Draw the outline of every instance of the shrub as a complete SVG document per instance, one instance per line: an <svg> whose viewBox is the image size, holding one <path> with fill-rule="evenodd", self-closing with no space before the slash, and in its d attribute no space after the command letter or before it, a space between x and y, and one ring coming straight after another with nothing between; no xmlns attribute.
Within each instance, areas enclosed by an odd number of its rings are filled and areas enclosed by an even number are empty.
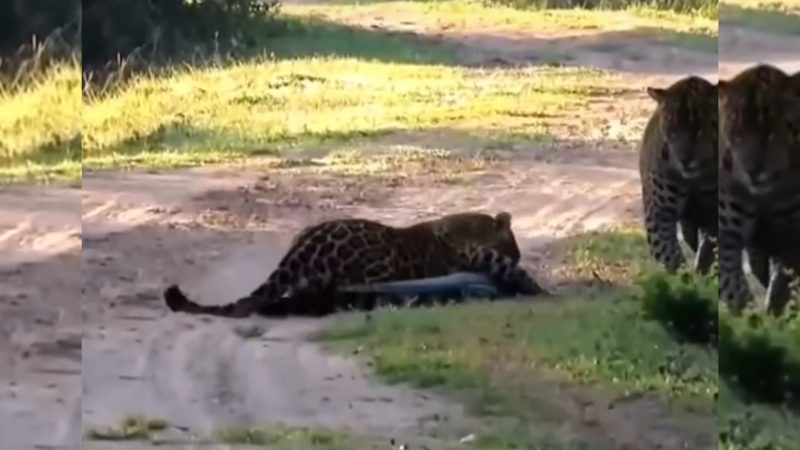
<svg viewBox="0 0 800 450"><path fill-rule="evenodd" d="M263 24L278 8L278 0L87 0L83 0L83 56L84 66L96 66L114 60L119 56L125 57L140 48L150 56L171 55L180 52L252 44L264 32L263 28L256 30L254 25Z"/></svg>
<svg viewBox="0 0 800 450"><path fill-rule="evenodd" d="M646 318L659 321L679 338L694 343L715 345L717 341L718 316L717 312L718 284L713 278L697 276L686 273L674 276L658 271L643 273L636 282L639 289L637 296L641 303Z"/></svg>
<svg viewBox="0 0 800 450"><path fill-rule="evenodd" d="M6 56L17 51L21 46L31 44L34 40L41 42L57 30L63 29L62 36L73 46L77 48L80 44L80 30L81 0L0 0L0 56Z"/></svg>
<svg viewBox="0 0 800 450"><path fill-rule="evenodd" d="M770 403L786 403L795 407L800 406L800 320L796 317L791 316L776 318L762 312L749 312L740 317L734 316L723 309L720 313L719 348L719 366L720 374L753 400Z"/></svg>
<svg viewBox="0 0 800 450"><path fill-rule="evenodd" d="M765 403L785 403L795 407L800 406L800 319L793 313L777 319L763 311L749 311L740 316L733 315L724 308L718 307L718 283L715 278L697 276L692 274L668 275L660 271L643 273L637 281L639 288L637 298L641 303L645 317L659 322L681 339L698 344L711 344L717 346L720 376L724 378L746 398Z"/></svg>

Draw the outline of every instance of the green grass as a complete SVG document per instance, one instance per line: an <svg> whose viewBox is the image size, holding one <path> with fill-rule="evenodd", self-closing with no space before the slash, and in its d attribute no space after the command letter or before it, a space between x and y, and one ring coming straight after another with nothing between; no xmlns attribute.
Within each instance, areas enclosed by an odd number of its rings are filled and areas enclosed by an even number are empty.
<svg viewBox="0 0 800 450"><path fill-rule="evenodd" d="M124 418L117 425L100 428L95 428L89 429L86 433L86 438L90 440L120 441L133 440L153 440L156 434L169 428L169 423L161 419L154 419L139 415L132 415Z"/></svg>
<svg viewBox="0 0 800 450"><path fill-rule="evenodd" d="M698 346L719 345L719 354L715 350L711 359L719 359L719 402L716 409L719 419L720 448L727 450L795 449L800 435L800 414L797 407L787 407L786 398L800 399L800 321L792 318L773 319L760 312L750 312L746 317L736 318L723 311L717 313L717 305L708 301L716 290L715 286L691 276L666 277L649 271L647 276L640 279L640 295L645 316L657 320L678 342L695 342ZM613 274L623 274L623 280L638 272L647 272L652 265L647 254L644 237L639 230L623 227L612 232L593 233L575 238L568 260L582 272L597 271L614 280ZM716 333L717 321L721 328L719 340Z"/></svg>
<svg viewBox="0 0 800 450"><path fill-rule="evenodd" d="M735 318L723 310L718 312L716 303L710 304L708 299L714 298L715 286L693 276L666 277L651 270L652 264L647 253L644 237L640 231L625 226L610 232L588 234L574 238L567 262L578 268L578 272L599 272L602 277L617 280L630 279L631 274L644 272L649 274L639 280L641 300L645 315L663 324L665 330L681 342L692 342L701 347L716 344L720 350L713 352L712 359L719 360L719 401L716 409L719 419L720 448L727 450L791 450L799 448L796 443L800 437L800 413L797 406L788 407L787 398L800 399L800 320L791 317L774 319L761 312L749 312L745 317ZM718 322L720 329L719 339L714 331Z"/></svg>
<svg viewBox="0 0 800 450"><path fill-rule="evenodd" d="M522 423L538 424L528 437L520 436L520 442L538 443L542 432L559 420L559 416L548 416L546 401L541 400L542 390L551 390L542 380L568 380L581 384L589 384L620 395L653 391L689 409L710 413L717 388L715 357L708 349L676 343L658 322L643 320L638 304L619 292L610 292L593 298L563 298L553 302L498 302L490 305L476 304L426 309L379 312L368 321L358 317L352 317L324 335L324 339L341 348L360 348L380 378L392 383L405 383L424 388L442 388L466 400L474 412L485 417L511 417Z"/></svg>
<svg viewBox="0 0 800 450"><path fill-rule="evenodd" d="M635 275L646 269L654 266L648 251L645 237L639 226L633 225L624 225L611 230L587 233L569 238L566 265L569 273L579 277L595 277L612 282L629 283Z"/></svg>
<svg viewBox="0 0 800 450"><path fill-rule="evenodd" d="M590 69L546 67L538 70L481 70L462 67L457 51L448 44L350 25L345 15L384 11L410 14L418 21L434 21L439 26L501 26L505 28L536 29L544 33L588 30L663 34L665 39L697 43L716 35L716 24L707 18L640 7L616 11L545 10L527 11L460 0L441 2L396 2L366 5L292 6L286 8L284 34L267 42L270 56L201 68L182 67L139 77L117 90L87 97L80 104L80 73L76 64L61 66L45 74L25 89L0 91L0 180L21 180L81 177L81 160L86 168L169 167L239 161L254 155L291 156L291 150L302 146L372 140L397 131L454 129L465 134L503 139L504 135L536 140L572 137L593 127L582 123L585 130L565 126L565 119L578 116L591 100L627 92L624 81L611 74Z"/></svg>
<svg viewBox="0 0 800 450"><path fill-rule="evenodd" d="M366 444L376 439L357 435L345 430L335 430L319 427L297 427L280 424L262 425L229 425L217 427L209 436L200 435L178 438L168 438L162 434L172 426L163 419L150 418L140 415L131 415L121 419L119 423L111 426L90 428L85 434L86 439L97 441L145 441L155 445L201 444L205 445L216 444L243 445L255 446L273 449L307 449L346 450L353 448L354 444Z"/></svg>
<svg viewBox="0 0 800 450"><path fill-rule="evenodd" d="M642 393L652 393L676 407L673 411L693 412L709 418L714 414L718 389L716 353L709 345L697 345L676 337L676 330L644 311L643 298L648 292L631 286L632 274L646 266L646 249L642 234L627 226L610 232L586 234L569 240L564 264L579 272L605 268L604 274L616 278L623 287L595 290L547 301L538 299L376 312L367 319L353 314L320 336L327 345L339 351L359 353L382 380L393 383L408 383L418 387L440 389L464 401L484 422L474 449L518 448L613 448L596 436L584 436L568 445L554 430L573 418L565 418L559 401L567 401L556 387L566 385L582 391L582 395L633 396Z"/></svg>
<svg viewBox="0 0 800 450"><path fill-rule="evenodd" d="M724 450L797 450L800 446L800 414L796 411L785 407L758 403L747 403L742 400L741 394L731 387L729 382L723 379L720 384L720 392L718 410L719 449Z"/></svg>
<svg viewBox="0 0 800 450"><path fill-rule="evenodd" d="M53 66L40 76L35 76L20 86L0 86L0 181L13 181L62 178L73 179L81 174L81 141L80 137L81 113L81 75L78 63L64 63Z"/></svg>
<svg viewBox="0 0 800 450"><path fill-rule="evenodd" d="M548 135L561 115L584 107L591 98L625 91L617 77L603 71L568 68L547 68L492 72L445 66L426 66L335 58L305 59L241 63L231 67L177 71L168 77L142 77L114 96L87 100L83 112L83 162L88 168L142 164L165 166L229 160L255 154L280 154L295 146L326 141L348 141L378 136L392 131L449 128L471 132L477 123L482 130L510 130L532 136Z"/></svg>
<svg viewBox="0 0 800 450"><path fill-rule="evenodd" d="M538 392L543 389L541 380L564 379L608 392L623 393L654 392L687 410L718 414L720 448L731 450L796 449L800 432L800 320L792 315L777 320L757 311L735 318L724 310L717 311L715 279L683 274L671 277L652 269L642 233L629 227L582 235L569 240L564 262L576 273L599 271L616 282L619 287L545 301L502 302L415 310L381 311L366 320L353 315L322 336L333 348L350 351L355 348L368 360L378 376L387 381L408 383L421 387L439 387L466 400L484 418L514 418L511 428L497 427L486 436L488 449L544 443L559 449L555 435L545 433L559 418L547 414L550 409ZM636 277L636 287L629 284Z"/></svg>
<svg viewBox="0 0 800 450"><path fill-rule="evenodd" d="M774 1L770 2L758 0L726 0L720 6L720 15L721 19L747 27L773 34L782 35L800 36L800 3Z"/></svg>
<svg viewBox="0 0 800 450"><path fill-rule="evenodd" d="M640 392L654 390L680 399L710 401L716 393L716 364L706 351L677 343L656 323L641 319L639 305L618 291L586 299L567 298L552 302L500 302L492 305L478 304L420 310L381 312L368 321L356 318L327 334L326 339L356 339L371 356L378 374L393 382L409 382L418 386L477 387L483 377L497 371L496 375L513 375L516 370L529 371L532 377L538 369L545 369L579 382L599 383L618 387L620 391ZM675 359L676 366L665 366L670 359Z"/></svg>
<svg viewBox="0 0 800 450"><path fill-rule="evenodd" d="M734 317L723 311L720 317L720 353L719 357L721 381L720 396L720 447L727 450L800 449L800 389L800 319L790 315L783 318L773 318L758 312L750 312L741 317Z"/></svg>
<svg viewBox="0 0 800 450"><path fill-rule="evenodd" d="M360 438L346 431L323 428L301 427L293 427L281 425L255 426L231 425L217 428L208 442L234 445L250 445L278 450L283 449L308 449L347 450L352 449L356 443L365 443L371 439L365 438Z"/></svg>

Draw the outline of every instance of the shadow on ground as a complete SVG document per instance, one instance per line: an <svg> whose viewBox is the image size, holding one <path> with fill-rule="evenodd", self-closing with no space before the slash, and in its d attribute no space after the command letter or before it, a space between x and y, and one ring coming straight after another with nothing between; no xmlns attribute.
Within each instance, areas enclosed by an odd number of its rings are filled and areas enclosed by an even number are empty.
<svg viewBox="0 0 800 450"><path fill-rule="evenodd" d="M693 65L694 61L682 63L680 69L669 63L671 58L698 59L701 65L708 65L705 56L683 51L676 57L675 51L686 49L709 53L716 52L716 38L699 33L679 32L644 27L631 30L602 32L580 36L557 38L536 38L517 33L466 32L425 34L414 31L393 30L377 24L368 28L338 23L319 17L279 16L275 21L265 25L270 31L263 41L220 57L196 57L178 58L167 64L158 65L151 62L130 63L121 73L100 75L100 70L92 85L103 91L109 87L102 79L112 77L115 81L126 80L142 71L156 72L178 66L229 65L267 58L274 60L287 60L317 57L346 57L390 63L482 67L575 64L592 66L595 61L600 67L625 70L624 64L640 67L639 73L667 73L671 70L681 71L685 65ZM654 68L644 62L653 58L652 51L663 53L658 59L663 60ZM578 53L600 54L596 61L591 58L585 59Z"/></svg>
<svg viewBox="0 0 800 450"><path fill-rule="evenodd" d="M745 8L741 6L724 3L720 5L720 30L724 29L726 23L728 23L776 35L795 36L800 36L800 9L793 11L784 11L769 9Z"/></svg>

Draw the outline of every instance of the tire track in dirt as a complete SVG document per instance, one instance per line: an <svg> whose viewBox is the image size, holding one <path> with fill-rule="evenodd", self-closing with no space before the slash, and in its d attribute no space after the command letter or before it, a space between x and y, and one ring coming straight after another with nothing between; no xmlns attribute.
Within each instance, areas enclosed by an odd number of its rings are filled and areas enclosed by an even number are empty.
<svg viewBox="0 0 800 450"><path fill-rule="evenodd" d="M328 321L312 320L219 320L168 314L155 293L156 299L118 305L94 315L104 319L89 325L84 341L83 377L84 387L84 428L105 425L133 412L164 418L195 433L206 434L225 424L245 425L283 422L290 425L348 427L356 431L414 441L431 427L432 417L452 417L454 421L461 415L461 407L402 387L384 387L369 381L356 361L326 354L307 340L308 334L323 328ZM138 280L147 285L178 276L205 299L225 301L259 283L279 257L285 248L274 243L283 239L262 232L250 239L245 234L209 233L201 241L226 248L225 255L204 257L189 250L197 244L186 231L162 231L173 241L172 252L189 256L196 262L189 267L176 266L167 271L145 270ZM126 263L135 264L153 257L154 246L144 242L159 231L132 229L130 233L140 235L133 240L124 233L114 235L89 250L94 253L103 253L126 247L126 240L139 249ZM86 273L100 286L114 281L115 271L97 272L90 269ZM266 330L263 336L244 339L238 330L255 324ZM114 294L116 299L134 291L138 284L130 283ZM89 295L88 302L103 301Z"/></svg>

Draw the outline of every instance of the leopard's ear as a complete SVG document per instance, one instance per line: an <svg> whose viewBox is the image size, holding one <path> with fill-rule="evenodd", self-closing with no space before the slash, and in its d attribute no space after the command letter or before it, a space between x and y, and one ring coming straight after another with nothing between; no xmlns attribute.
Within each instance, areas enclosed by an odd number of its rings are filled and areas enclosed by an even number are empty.
<svg viewBox="0 0 800 450"><path fill-rule="evenodd" d="M648 95L654 100L659 103L665 98L666 94L666 89L660 88L650 87L648 86L646 90L647 90Z"/></svg>
<svg viewBox="0 0 800 450"><path fill-rule="evenodd" d="M511 214L505 211L498 213L495 217L495 225L497 229L511 229Z"/></svg>

